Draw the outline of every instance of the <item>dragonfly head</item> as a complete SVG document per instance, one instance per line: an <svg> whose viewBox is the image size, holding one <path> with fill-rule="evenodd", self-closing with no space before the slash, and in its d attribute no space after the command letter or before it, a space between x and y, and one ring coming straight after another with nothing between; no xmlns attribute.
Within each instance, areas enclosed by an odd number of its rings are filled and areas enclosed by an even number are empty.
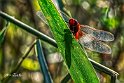
<svg viewBox="0 0 124 83"><path fill-rule="evenodd" d="M73 26L78 24L77 20L76 20L72 18L70 20L69 18L69 23L72 27Z"/></svg>

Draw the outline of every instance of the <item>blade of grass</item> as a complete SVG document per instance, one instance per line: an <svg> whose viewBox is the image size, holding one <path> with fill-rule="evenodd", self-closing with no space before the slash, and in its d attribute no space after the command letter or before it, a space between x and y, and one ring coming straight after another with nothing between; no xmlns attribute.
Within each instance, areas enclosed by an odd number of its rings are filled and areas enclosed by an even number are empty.
<svg viewBox="0 0 124 83"><path fill-rule="evenodd" d="M52 80L49 72L48 69L44 55L42 49L41 43L39 39L36 41L36 53L38 57L38 60L40 64L41 70L43 74L44 78L44 83L52 83L53 81Z"/></svg>
<svg viewBox="0 0 124 83"><path fill-rule="evenodd" d="M62 55L64 59L64 61L66 61L66 66L67 64L68 70L71 76L75 83L99 83L99 81L93 68L86 55L83 50L85 50L80 47L80 46L78 42L73 38L71 42L72 42L72 44L70 48L65 48L66 46L65 47L65 42L63 42L65 38L64 37L64 30L68 28L66 24L55 7L51 0L38 0L42 11L47 20L50 27L52 31L54 37L57 43L59 51ZM66 56L65 53L65 49L70 49L71 53L72 54L68 54L71 56L69 56L71 61L67 61L65 60L69 60L64 56Z"/></svg>

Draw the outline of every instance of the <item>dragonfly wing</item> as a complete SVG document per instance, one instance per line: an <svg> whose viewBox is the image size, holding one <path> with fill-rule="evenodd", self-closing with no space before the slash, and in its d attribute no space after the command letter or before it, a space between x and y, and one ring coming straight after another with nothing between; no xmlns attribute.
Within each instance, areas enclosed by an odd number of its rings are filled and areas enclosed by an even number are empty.
<svg viewBox="0 0 124 83"><path fill-rule="evenodd" d="M85 35L79 39L79 43L86 48L92 51L95 51L101 53L107 54L111 54L111 48L106 44L100 41L99 41L92 37L88 34Z"/></svg>
<svg viewBox="0 0 124 83"><path fill-rule="evenodd" d="M48 25L48 23L45 17L41 11L37 11L36 14L42 21ZM70 18L68 15L61 11L60 10L61 15L65 21L65 22L69 23L68 22Z"/></svg>
<svg viewBox="0 0 124 83"><path fill-rule="evenodd" d="M37 11L36 14L42 21L48 25L48 23L45 17L41 11Z"/></svg>
<svg viewBox="0 0 124 83"><path fill-rule="evenodd" d="M65 13L61 11L60 10L61 15L65 21L65 22L69 23L68 22L71 17Z"/></svg>
<svg viewBox="0 0 124 83"><path fill-rule="evenodd" d="M100 30L98 30L94 28L90 27L86 25L81 25L81 31L82 31L93 36L94 37L99 40L106 41L113 41L114 39L114 35L111 33L106 31Z"/></svg>

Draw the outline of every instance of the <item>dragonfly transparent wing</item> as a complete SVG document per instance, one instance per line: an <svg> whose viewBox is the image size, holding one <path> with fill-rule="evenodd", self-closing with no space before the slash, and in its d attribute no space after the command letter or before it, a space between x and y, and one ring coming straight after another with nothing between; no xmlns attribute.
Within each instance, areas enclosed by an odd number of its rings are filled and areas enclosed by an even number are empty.
<svg viewBox="0 0 124 83"><path fill-rule="evenodd" d="M95 51L101 53L107 54L111 54L111 48L106 44L92 37L88 34L85 34L84 36L79 39L79 43L86 48L92 51Z"/></svg>
<svg viewBox="0 0 124 83"><path fill-rule="evenodd" d="M60 10L61 15L65 21L65 22L69 23L68 22L71 17L65 13L61 11Z"/></svg>
<svg viewBox="0 0 124 83"><path fill-rule="evenodd" d="M86 25L81 25L81 31L82 31L93 36L94 37L99 40L106 41L113 41L114 39L114 35L111 33L106 31L100 30L98 30L94 28L90 27Z"/></svg>
<svg viewBox="0 0 124 83"><path fill-rule="evenodd" d="M41 11L37 11L36 15L45 23L48 25L48 23L45 17ZM60 13L64 20L68 23L68 22L70 18L68 15L61 11L60 12Z"/></svg>
<svg viewBox="0 0 124 83"><path fill-rule="evenodd" d="M45 17L41 11L37 11L39 12L36 12L36 14L42 21L48 25L48 23Z"/></svg>

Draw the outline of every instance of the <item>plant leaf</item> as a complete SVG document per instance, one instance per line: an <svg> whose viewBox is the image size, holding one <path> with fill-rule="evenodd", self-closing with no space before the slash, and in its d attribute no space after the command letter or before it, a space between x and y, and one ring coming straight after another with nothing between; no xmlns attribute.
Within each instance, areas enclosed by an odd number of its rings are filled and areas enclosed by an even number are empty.
<svg viewBox="0 0 124 83"><path fill-rule="evenodd" d="M64 33L65 35L67 34L63 32L65 31L63 30L68 29L68 28L66 24L60 15L60 14L55 7L51 0L38 0L39 2L39 4L44 15L45 16L50 28L57 43L60 54L61 53L68 68L68 70L71 76L75 83L99 83L99 81L93 68L87 57L87 55L85 53L84 49L82 49L78 42L72 37L72 35L68 36L72 38L72 39L69 38L69 40L68 39L68 38L66 38L67 40L65 40ZM65 46L65 41L70 42L69 41L70 39L72 43L73 44L69 45L69 47ZM65 54L65 50L69 50L71 52L69 53ZM67 54L69 54L69 58L67 60Z"/></svg>

